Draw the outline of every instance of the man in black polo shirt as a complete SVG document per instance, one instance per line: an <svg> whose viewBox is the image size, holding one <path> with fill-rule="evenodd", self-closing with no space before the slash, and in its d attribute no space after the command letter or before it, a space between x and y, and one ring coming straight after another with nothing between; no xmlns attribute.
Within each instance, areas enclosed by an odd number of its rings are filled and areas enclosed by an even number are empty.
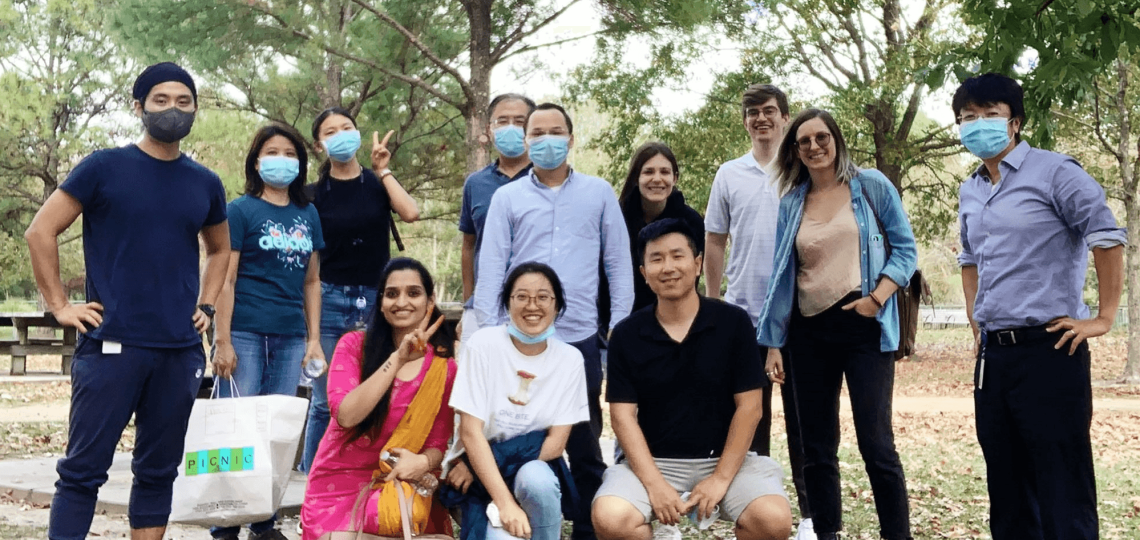
<svg viewBox="0 0 1140 540"><path fill-rule="evenodd" d="M783 471L773 459L748 452L761 414L762 393L770 384L763 373L763 363L748 314L741 308L699 296L694 286L703 264L691 230L679 220L665 219L646 226L638 237L642 273L659 302L640 310L615 327L610 344L607 395L613 427L627 460L608 469L593 504L592 517L597 536L602 539L649 539L652 535L650 524L653 518L672 525L694 510L701 521L719 509L719 517L734 520L739 540L786 539L791 532L791 510L782 485ZM681 492L692 492L686 501L681 500Z"/></svg>

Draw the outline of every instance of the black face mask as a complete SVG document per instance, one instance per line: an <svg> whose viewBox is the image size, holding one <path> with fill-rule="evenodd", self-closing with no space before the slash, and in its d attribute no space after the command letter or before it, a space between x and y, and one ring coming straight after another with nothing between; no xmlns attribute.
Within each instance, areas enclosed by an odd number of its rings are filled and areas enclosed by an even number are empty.
<svg viewBox="0 0 1140 540"><path fill-rule="evenodd" d="M195 118L195 113L182 111L175 106L162 111L153 113L143 110L142 121L151 137L161 142L172 143L181 140L189 134Z"/></svg>

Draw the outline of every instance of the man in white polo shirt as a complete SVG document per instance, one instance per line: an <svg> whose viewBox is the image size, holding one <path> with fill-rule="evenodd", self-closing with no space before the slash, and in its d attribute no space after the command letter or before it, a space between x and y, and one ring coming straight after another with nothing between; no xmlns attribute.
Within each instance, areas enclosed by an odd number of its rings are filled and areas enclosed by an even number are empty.
<svg viewBox="0 0 1140 540"><path fill-rule="evenodd" d="M755 327L763 306L772 269L780 195L772 173L776 155L790 117L788 99L784 92L771 84L753 84L744 91L741 104L743 124L751 140L751 149L741 157L724 163L717 172L711 190L705 217L706 237L705 276L707 298L720 298L722 277L727 277L728 283L724 301L745 309ZM781 391L788 434L790 464L803 520L798 538L814 538L802 472L803 459L793 391L790 384L784 384ZM752 442L751 450L765 456L770 454L771 422L771 392L764 394L763 415ZM724 258L731 238L731 254L726 268Z"/></svg>

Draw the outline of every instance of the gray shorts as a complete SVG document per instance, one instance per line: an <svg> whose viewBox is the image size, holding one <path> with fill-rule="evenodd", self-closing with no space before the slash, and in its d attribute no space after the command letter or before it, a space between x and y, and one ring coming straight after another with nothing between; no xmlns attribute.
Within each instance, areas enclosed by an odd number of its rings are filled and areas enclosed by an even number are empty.
<svg viewBox="0 0 1140 540"><path fill-rule="evenodd" d="M769 457L749 453L727 489L724 499L720 501L721 517L735 522L752 501L763 496L776 495L787 498L783 485L784 474L780 465ZM606 469L602 484L595 497L614 496L630 502L644 517L648 524L654 517L647 490L625 461ZM693 490L698 483L713 474L720 459L683 459L655 458L654 462L668 483L680 493Z"/></svg>

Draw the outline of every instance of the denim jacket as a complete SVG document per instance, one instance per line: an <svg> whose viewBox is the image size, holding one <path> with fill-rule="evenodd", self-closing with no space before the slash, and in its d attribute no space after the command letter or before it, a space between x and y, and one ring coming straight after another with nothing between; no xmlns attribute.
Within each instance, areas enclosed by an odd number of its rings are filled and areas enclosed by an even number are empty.
<svg viewBox="0 0 1140 540"><path fill-rule="evenodd" d="M860 234L861 291L865 296L877 286L879 276L885 276L904 288L917 267L917 251L913 233L898 193L891 182L880 172L874 169L866 169L859 172L850 182L852 204ZM757 339L759 344L768 347L781 347L785 345L796 293L797 257L795 241L803 215L803 208L810 182L805 182L782 197L778 214L776 245L772 274L758 324ZM885 352L898 350L899 338L898 307L892 294L876 317L881 329L880 351ZM892 250L888 260L883 237L875 218L876 212L885 229L886 240Z"/></svg>

